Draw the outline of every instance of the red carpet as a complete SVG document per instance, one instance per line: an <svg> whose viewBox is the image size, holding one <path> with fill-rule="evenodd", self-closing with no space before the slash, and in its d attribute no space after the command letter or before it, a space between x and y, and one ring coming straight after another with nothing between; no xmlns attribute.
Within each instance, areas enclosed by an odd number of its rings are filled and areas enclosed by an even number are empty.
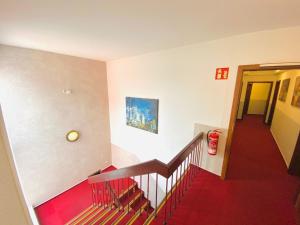
<svg viewBox="0 0 300 225"><path fill-rule="evenodd" d="M296 194L300 184L299 178L288 175L286 166L269 130L269 127L263 124L261 117L253 116L248 116L242 121L238 121L234 135L227 181L223 181L218 177L207 172L201 170L193 182L192 186L185 195L181 203L167 223L179 225L186 224L193 225L197 224L206 225L296 225L294 205ZM157 220L152 224L161 224L161 220Z"/></svg>
<svg viewBox="0 0 300 225"><path fill-rule="evenodd" d="M86 180L72 188L50 200L39 206L34 209L41 225L63 225L74 217L82 211L92 205L91 188ZM111 166L103 171L110 171L116 168Z"/></svg>
<svg viewBox="0 0 300 225"><path fill-rule="evenodd" d="M297 191L300 185L300 179L287 174L287 169L277 146L270 132L269 127L262 123L262 118L257 116L246 116L243 121L238 121L236 127L233 140L227 180L223 181L217 176L200 169L191 186L181 200L173 214L168 220L168 224L185 225L258 225L296 225L294 203ZM40 219L42 225L60 225L65 223L82 211L91 205L91 191L89 186L86 181L68 191L36 208L36 211ZM157 218L151 223L162 225L164 214L164 208L163 207ZM135 224L142 224L142 220L137 219Z"/></svg>

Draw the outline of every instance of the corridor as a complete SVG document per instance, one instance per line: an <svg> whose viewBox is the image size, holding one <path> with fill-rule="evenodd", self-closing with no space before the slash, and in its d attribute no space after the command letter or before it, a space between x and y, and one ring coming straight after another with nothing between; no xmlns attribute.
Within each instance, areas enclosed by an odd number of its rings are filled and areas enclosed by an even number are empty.
<svg viewBox="0 0 300 225"><path fill-rule="evenodd" d="M218 177L202 170L194 180L192 186L186 194L178 208L174 214L170 219L169 224L191 224L214 225L295 225L295 210L293 206L300 183L299 178L288 175L286 166L269 129L262 121L262 116L245 116L243 120L237 121L232 146L227 180L223 181Z"/></svg>

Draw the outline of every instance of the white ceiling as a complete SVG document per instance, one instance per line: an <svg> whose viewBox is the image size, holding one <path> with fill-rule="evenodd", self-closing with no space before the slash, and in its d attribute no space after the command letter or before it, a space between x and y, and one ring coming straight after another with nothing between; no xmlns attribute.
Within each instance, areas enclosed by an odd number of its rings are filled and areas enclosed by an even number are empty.
<svg viewBox="0 0 300 225"><path fill-rule="evenodd" d="M300 0L294 0L180 0L70 0L0 0L0 43L43 50L102 60L109 60L141 54L148 52L216 39L239 34L284 27L288 27L300 25Z"/></svg>

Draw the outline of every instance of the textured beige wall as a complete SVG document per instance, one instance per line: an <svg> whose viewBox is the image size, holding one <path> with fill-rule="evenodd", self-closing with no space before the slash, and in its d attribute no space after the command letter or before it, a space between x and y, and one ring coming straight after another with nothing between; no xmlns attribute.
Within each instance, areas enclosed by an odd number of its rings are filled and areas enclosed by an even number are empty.
<svg viewBox="0 0 300 225"><path fill-rule="evenodd" d="M0 190L0 212L1 224L10 225L25 225L30 224L27 219L26 212L20 195L18 191L18 186L17 182L14 177L14 171L13 167L10 163L8 151L9 151L7 143L8 142L2 118L1 107L0 110L0 185L1 183Z"/></svg>
<svg viewBox="0 0 300 225"><path fill-rule="evenodd" d="M0 101L2 105L4 118L18 168L20 172L21 179L29 200L34 206L44 202L85 179L91 173L98 169L108 166L111 162L108 105L106 69L105 63L96 61L33 50L0 45ZM68 143L65 139L65 133L72 128L80 131L81 137L77 143ZM73 94L67 95L62 93L62 89L71 89Z"/></svg>

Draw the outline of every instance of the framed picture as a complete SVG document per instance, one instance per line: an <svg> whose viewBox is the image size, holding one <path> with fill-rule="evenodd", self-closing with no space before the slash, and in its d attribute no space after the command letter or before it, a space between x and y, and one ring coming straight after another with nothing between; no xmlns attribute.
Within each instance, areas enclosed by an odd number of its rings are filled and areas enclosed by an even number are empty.
<svg viewBox="0 0 300 225"><path fill-rule="evenodd" d="M292 99L291 105L296 107L300 108L300 77L296 77L295 85Z"/></svg>
<svg viewBox="0 0 300 225"><path fill-rule="evenodd" d="M288 95L288 90L290 82L290 79L286 79L282 81L281 90L280 88L279 98L277 98L281 101L285 102L286 101L287 93Z"/></svg>
<svg viewBox="0 0 300 225"><path fill-rule="evenodd" d="M129 127L130 126L148 131L154 133L158 134L158 99L134 98L136 97L126 97L126 123Z"/></svg>

